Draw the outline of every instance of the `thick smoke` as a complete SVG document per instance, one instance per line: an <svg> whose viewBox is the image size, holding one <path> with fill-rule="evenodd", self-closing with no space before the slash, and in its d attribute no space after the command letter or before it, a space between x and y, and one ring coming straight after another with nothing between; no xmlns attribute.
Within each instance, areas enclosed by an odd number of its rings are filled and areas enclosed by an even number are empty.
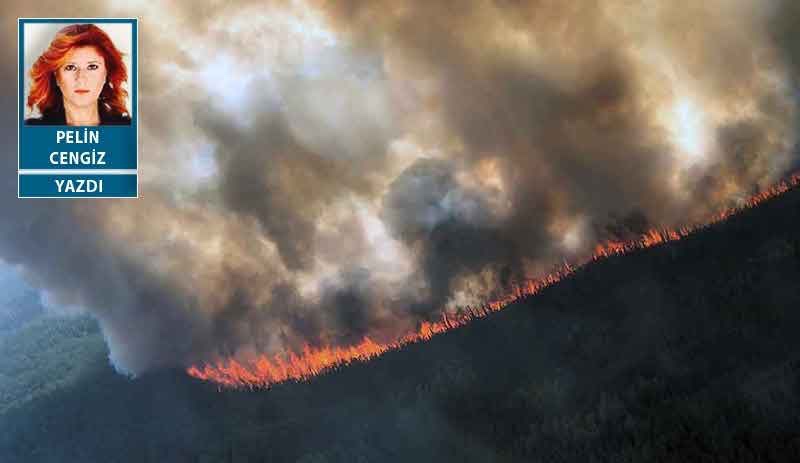
<svg viewBox="0 0 800 463"><path fill-rule="evenodd" d="M6 25L15 17L140 16L141 195L138 200L16 200L14 111L5 111L0 129L8 142L0 202L6 218L0 226L0 259L22 266L29 280L57 303L89 311L101 322L116 367L134 374L159 366L184 365L224 355L250 356L315 345L391 339L443 311L478 302L516 279L537 276L562 258L585 255L598 240L623 238L653 225L669 226L694 221L772 182L796 166L797 100L800 69L796 28L800 12L792 1L716 0L692 6L665 1L640 2L470 1L449 2L339 1L277 2L270 5L183 2L156 10L98 2L51 6L5 5ZM15 82L15 50L3 48L2 74L4 82ZM0 100L8 109L17 104L13 86L5 86ZM5 43L14 43L15 29L5 27Z"/></svg>

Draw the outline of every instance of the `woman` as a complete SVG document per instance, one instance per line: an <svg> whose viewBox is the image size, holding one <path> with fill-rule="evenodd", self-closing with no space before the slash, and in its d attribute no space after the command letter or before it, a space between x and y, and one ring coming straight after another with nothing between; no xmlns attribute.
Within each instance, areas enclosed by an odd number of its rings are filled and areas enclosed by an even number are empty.
<svg viewBox="0 0 800 463"><path fill-rule="evenodd" d="M30 71L32 83L27 99L27 106L32 109L37 108L42 117L26 119L26 125L67 125L74 126L129 125L131 121L126 104L127 92L121 85L127 81L127 71L120 52L105 32L93 24L76 24L65 27L58 32L46 51L37 59Z"/></svg>

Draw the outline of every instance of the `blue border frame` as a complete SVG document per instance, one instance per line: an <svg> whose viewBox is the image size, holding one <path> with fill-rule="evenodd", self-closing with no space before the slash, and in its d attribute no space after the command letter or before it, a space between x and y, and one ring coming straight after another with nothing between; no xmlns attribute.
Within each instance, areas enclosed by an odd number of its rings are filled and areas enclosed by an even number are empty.
<svg viewBox="0 0 800 463"><path fill-rule="evenodd" d="M23 198L20 194L20 174L19 170L21 163L20 142L21 128L24 124L25 106L24 83L26 70L24 64L25 55L24 50L24 24L53 24L106 23L130 24L132 35L131 63L132 69L130 73L131 111L131 126L136 134L136 173L138 178L139 156L140 145L139 140L139 127L138 120L139 114L138 101L139 97L138 92L139 87L138 78L139 74L138 69L138 17L124 18L18 18L18 70L17 74L18 100L17 144L18 150L18 198ZM138 179L136 185L136 196L117 196L104 198L139 198ZM25 195L25 199L34 197ZM62 197L46 197L50 198L64 198ZM77 199L84 197L71 197Z"/></svg>

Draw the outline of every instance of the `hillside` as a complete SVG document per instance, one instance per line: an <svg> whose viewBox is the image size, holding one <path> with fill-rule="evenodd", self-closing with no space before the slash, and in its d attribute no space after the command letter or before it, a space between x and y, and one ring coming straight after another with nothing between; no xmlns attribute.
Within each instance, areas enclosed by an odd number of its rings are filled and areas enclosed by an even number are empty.
<svg viewBox="0 0 800 463"><path fill-rule="evenodd" d="M265 391L218 391L214 385L190 378L180 371L161 371L131 381L112 371L95 325L83 320L30 322L15 346L5 340L0 375L3 398L0 419L0 462L229 462L548 461L800 461L800 216L800 188L794 190L683 240L594 263L540 294L465 327L385 355L373 361L344 368L305 383L282 384ZM50 379L54 387L40 387L33 394L10 380L33 377ZM14 373L28 362L35 366L21 376ZM53 322L65 336L41 345L54 337Z"/></svg>

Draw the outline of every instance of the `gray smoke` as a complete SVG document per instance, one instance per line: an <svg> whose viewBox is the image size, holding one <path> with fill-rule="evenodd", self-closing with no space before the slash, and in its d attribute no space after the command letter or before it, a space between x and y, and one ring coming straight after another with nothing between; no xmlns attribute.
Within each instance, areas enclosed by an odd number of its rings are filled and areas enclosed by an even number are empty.
<svg viewBox="0 0 800 463"><path fill-rule="evenodd" d="M634 5L622 0L587 2L519 1L403 2L350 0L337 2L214 3L182 2L156 9L101 2L44 5L6 4L4 18L113 15L140 17L141 194L139 200L17 200L15 192L15 123L12 111L3 112L0 130L8 141L0 201L6 218L0 225L0 258L23 267L29 280L58 304L89 310L101 323L116 367L134 374L159 366L180 366L230 355L246 358L310 345L349 344L368 336L386 342L443 311L480 302L514 280L539 275L563 258L586 255L599 240L629 236L653 225L671 226L698 220L758 188L764 188L796 166L798 71L798 8L791 1L715 0L691 7L658 0ZM15 51L3 48L2 80L15 81ZM8 109L17 104L14 90L7 85L0 98ZM16 30L3 28L4 43L15 43Z"/></svg>

